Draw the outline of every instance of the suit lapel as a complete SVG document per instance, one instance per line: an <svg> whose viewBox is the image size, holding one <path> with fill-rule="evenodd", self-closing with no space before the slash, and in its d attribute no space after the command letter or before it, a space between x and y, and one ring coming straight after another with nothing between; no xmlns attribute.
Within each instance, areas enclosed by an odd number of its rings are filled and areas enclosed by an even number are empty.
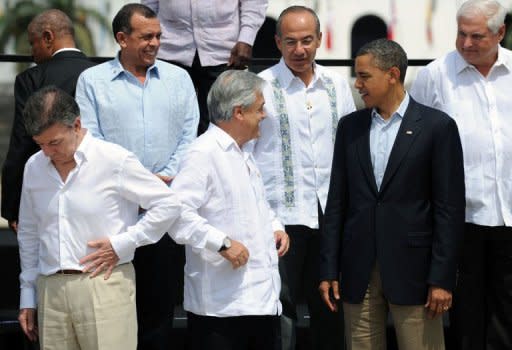
<svg viewBox="0 0 512 350"><path fill-rule="evenodd" d="M364 173L370 186L372 190L376 195L378 192L371 161L370 144L369 139L371 120L371 110L367 109L369 110L365 110L365 114L360 117L363 119L361 125L363 129L361 133L362 136L359 139L357 143L357 151L359 160Z"/></svg>
<svg viewBox="0 0 512 350"><path fill-rule="evenodd" d="M398 132L390 154L380 189L380 192L383 192L395 173L399 167L403 159L409 150L414 141L421 131L421 116L417 107L417 103L411 98Z"/></svg>

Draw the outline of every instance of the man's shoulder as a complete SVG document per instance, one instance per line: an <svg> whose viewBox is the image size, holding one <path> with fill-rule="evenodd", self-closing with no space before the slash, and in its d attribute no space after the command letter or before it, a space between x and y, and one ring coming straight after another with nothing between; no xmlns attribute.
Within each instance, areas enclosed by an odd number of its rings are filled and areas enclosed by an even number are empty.
<svg viewBox="0 0 512 350"><path fill-rule="evenodd" d="M186 70L174 64L158 59L155 62L155 64L158 69L161 76L173 78L190 78L189 75Z"/></svg>
<svg viewBox="0 0 512 350"><path fill-rule="evenodd" d="M458 55L457 51L453 50L435 59L428 64L422 69L431 72L441 71L445 70L454 63Z"/></svg>
<svg viewBox="0 0 512 350"><path fill-rule="evenodd" d="M115 65L115 59L114 59L98 64L94 64L90 67L84 70L81 75L85 79L104 79L110 75L114 73Z"/></svg>
<svg viewBox="0 0 512 350"><path fill-rule="evenodd" d="M452 121L452 119L449 115L444 112L440 110L421 103L415 100L411 97L410 103L412 107L417 109L417 110L422 116L426 116L425 120L429 122L436 123L448 123Z"/></svg>
<svg viewBox="0 0 512 350"><path fill-rule="evenodd" d="M258 73L258 76L265 80L269 82L272 81L278 77L280 67L280 63L278 63Z"/></svg>

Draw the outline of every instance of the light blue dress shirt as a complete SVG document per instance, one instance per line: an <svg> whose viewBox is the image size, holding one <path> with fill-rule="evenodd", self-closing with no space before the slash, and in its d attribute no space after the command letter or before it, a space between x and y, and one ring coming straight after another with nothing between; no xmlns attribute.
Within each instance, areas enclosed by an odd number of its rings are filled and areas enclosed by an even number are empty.
<svg viewBox="0 0 512 350"><path fill-rule="evenodd" d="M409 96L406 91L405 96L396 112L395 111L388 120L384 120L381 115L377 112L375 108L372 111L372 120L370 130L370 149L372 166L378 190L380 190L381 183L386 169L390 154L403 118L409 103Z"/></svg>
<svg viewBox="0 0 512 350"><path fill-rule="evenodd" d="M196 139L199 113L196 95L192 82L186 71L176 66L158 60L147 70L145 82L141 83L133 74L124 69L118 57L112 60L88 69L81 74L77 83L76 98L80 108L82 124L94 136L120 145L134 153L145 167L153 173L169 176L176 176L179 163L191 141Z"/></svg>

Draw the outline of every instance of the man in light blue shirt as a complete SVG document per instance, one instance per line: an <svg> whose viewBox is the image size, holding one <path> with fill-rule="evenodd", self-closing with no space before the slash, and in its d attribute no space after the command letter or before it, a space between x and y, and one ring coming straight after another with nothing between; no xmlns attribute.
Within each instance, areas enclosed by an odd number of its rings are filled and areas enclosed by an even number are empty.
<svg viewBox="0 0 512 350"><path fill-rule="evenodd" d="M159 21L152 10L142 4L127 4L119 11L112 23L114 36L121 47L117 57L112 60L85 71L80 77L77 86L76 99L80 107L83 126L95 136L120 145L135 153L144 166L168 184L176 174L179 163L191 141L196 138L199 116L196 94L192 82L185 70L156 59L160 43L161 30ZM173 243L166 234L160 242L136 251L134 262L137 278L137 309L139 329L139 349L166 349L170 347L167 337L171 326L178 276L183 274L183 257L179 265L175 258L183 256L183 252L172 247Z"/></svg>

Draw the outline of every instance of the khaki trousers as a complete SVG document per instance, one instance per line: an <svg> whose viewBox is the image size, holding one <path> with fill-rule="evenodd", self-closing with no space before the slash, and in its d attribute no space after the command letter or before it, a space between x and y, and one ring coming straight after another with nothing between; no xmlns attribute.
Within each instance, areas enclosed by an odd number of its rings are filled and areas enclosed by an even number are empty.
<svg viewBox="0 0 512 350"><path fill-rule="evenodd" d="M109 279L105 281L102 274L91 279L88 274L73 274L69 275L57 274L39 277L37 285L38 295L38 315L40 346L42 350L95 350L99 349L112 350L135 350L137 345L137 326L135 302L135 275L133 267L131 263L116 267Z"/></svg>
<svg viewBox="0 0 512 350"><path fill-rule="evenodd" d="M368 289L362 303L358 304L343 303L345 322L345 331L348 350L386 350L386 327L388 311L390 310L394 323L399 350L445 350L442 317L431 320L427 318L426 308L422 305L395 305L388 302L383 293L379 270L377 266L372 272Z"/></svg>

